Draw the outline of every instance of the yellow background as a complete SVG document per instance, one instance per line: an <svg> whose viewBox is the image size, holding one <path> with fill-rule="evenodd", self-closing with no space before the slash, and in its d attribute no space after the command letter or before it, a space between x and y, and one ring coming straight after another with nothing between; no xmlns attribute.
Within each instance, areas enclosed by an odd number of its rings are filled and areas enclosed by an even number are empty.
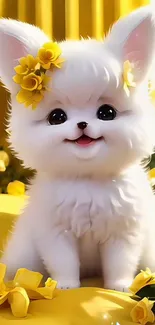
<svg viewBox="0 0 155 325"><path fill-rule="evenodd" d="M0 17L4 17L18 19L41 27L52 39L61 40L65 38L73 39L78 38L81 36L86 37L88 36L98 38L100 39L106 33L113 22L121 16L126 14L138 7L149 3L149 0L0 0ZM4 121L4 116L6 112L7 102L8 96L4 88L0 87L0 139L4 133L4 129L3 125Z"/></svg>

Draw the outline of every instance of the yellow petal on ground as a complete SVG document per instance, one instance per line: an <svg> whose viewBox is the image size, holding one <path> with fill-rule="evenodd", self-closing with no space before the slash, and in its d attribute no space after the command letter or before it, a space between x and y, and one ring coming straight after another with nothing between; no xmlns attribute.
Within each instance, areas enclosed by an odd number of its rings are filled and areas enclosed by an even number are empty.
<svg viewBox="0 0 155 325"><path fill-rule="evenodd" d="M40 284L42 280L43 276L43 275L38 272L34 272L23 268L18 270L14 278L14 281L15 285L17 284L25 289L29 289L36 290Z"/></svg>
<svg viewBox="0 0 155 325"><path fill-rule="evenodd" d="M28 309L30 302L29 298L25 289L20 287L16 288L15 288L9 293L8 297L8 301L10 305L12 312L15 317L17 317L21 318L26 316L28 311Z"/></svg>
<svg viewBox="0 0 155 325"><path fill-rule="evenodd" d="M40 287L35 290L27 290L28 296L29 294L30 299L44 299L42 298L48 299L52 299L54 296L55 291L57 284L57 282L49 278L46 282L45 285L45 287Z"/></svg>
<svg viewBox="0 0 155 325"><path fill-rule="evenodd" d="M0 305L2 305L8 298L9 292L4 292L6 293L1 296L0 294Z"/></svg>
<svg viewBox="0 0 155 325"><path fill-rule="evenodd" d="M2 263L0 263L0 281L1 283L4 279L6 272L6 265Z"/></svg>

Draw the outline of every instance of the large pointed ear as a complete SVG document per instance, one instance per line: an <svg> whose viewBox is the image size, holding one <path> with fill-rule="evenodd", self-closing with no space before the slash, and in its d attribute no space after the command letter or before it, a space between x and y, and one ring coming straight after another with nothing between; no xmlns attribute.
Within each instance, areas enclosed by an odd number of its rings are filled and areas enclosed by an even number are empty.
<svg viewBox="0 0 155 325"><path fill-rule="evenodd" d="M16 87L15 83L13 82L12 78L15 73L14 68L18 63L18 59L28 54L36 55L39 47L41 47L45 42L49 41L48 37L38 28L29 24L20 22L15 20L1 19L0 22L0 77L2 81L5 85L11 92L15 91Z"/></svg>
<svg viewBox="0 0 155 325"><path fill-rule="evenodd" d="M111 31L107 37L106 42L107 45L118 59L121 60L122 63L128 60L133 63L134 69L134 77L137 82L141 82L147 75L152 65L155 58L155 9L153 10L152 6L147 6L139 9L135 11L126 17L121 19L117 22L113 26Z"/></svg>

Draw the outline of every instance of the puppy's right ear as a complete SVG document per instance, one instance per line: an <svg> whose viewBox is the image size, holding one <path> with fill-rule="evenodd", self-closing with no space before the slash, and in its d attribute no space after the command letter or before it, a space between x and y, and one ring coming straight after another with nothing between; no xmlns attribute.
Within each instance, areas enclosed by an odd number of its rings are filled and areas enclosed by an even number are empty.
<svg viewBox="0 0 155 325"><path fill-rule="evenodd" d="M0 22L0 77L2 81L5 85L11 92L15 92L17 85L13 82L12 78L15 74L14 68L18 63L18 59L29 54L36 55L39 48L45 43L49 41L49 38L38 28L29 24L20 22L15 20L1 19Z"/></svg>

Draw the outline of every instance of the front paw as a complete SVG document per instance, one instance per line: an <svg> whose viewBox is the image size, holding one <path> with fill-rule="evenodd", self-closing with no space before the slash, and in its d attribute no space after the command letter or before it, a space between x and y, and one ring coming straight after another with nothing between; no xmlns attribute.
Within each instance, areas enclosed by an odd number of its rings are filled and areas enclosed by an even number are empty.
<svg viewBox="0 0 155 325"><path fill-rule="evenodd" d="M57 288L65 290L76 288L79 288L80 286L80 281L72 280L60 279L62 280L57 280Z"/></svg>
<svg viewBox="0 0 155 325"><path fill-rule="evenodd" d="M114 290L121 292L129 292L129 287L131 286L133 279L127 280L129 279L121 279L119 280L106 282L104 285L104 287L105 289Z"/></svg>

